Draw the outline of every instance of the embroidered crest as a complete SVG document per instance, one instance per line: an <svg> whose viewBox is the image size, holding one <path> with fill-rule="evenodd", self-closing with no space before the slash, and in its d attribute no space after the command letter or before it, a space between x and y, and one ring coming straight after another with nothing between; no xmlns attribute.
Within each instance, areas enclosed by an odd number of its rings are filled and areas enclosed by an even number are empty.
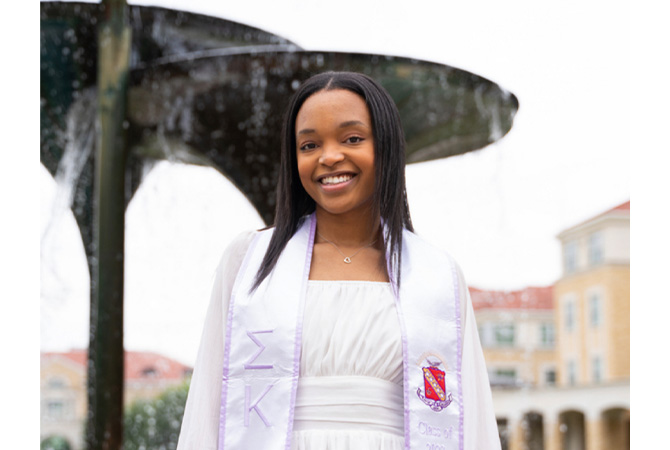
<svg viewBox="0 0 670 450"><path fill-rule="evenodd" d="M435 362L427 360L429 367L423 367L424 383L425 395L420 386L417 390L417 394L421 400L435 412L439 412L449 406L452 401L452 393L446 393L445 384L445 372L439 369L441 362Z"/></svg>

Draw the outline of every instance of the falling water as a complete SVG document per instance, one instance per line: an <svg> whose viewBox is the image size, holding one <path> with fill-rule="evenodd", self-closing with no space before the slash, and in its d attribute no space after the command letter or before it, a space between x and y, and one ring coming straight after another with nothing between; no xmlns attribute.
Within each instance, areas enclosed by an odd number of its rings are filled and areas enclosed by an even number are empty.
<svg viewBox="0 0 670 450"><path fill-rule="evenodd" d="M64 129L55 133L57 140L62 143L63 153L55 172L55 188L42 223L40 240L41 266L41 302L40 307L41 337L43 348L64 350L70 348L81 348L87 345L89 274L82 242L71 209L75 203L83 204L82 200L76 201L77 187L95 145L95 120L97 104L95 89L88 89L76 93L74 101L65 115Z"/></svg>
<svg viewBox="0 0 670 450"><path fill-rule="evenodd" d="M63 156L59 162L55 178L57 185L56 194L48 224L44 230L41 237L42 242L46 242L53 227L52 223L72 207L76 185L81 175L87 160L90 156L95 144L95 121L97 104L96 89L89 89L82 92L67 112Z"/></svg>

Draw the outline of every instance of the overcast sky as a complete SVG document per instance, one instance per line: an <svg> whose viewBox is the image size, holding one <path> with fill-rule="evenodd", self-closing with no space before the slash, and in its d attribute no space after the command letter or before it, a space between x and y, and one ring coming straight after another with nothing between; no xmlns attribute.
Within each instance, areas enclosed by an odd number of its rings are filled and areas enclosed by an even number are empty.
<svg viewBox="0 0 670 450"><path fill-rule="evenodd" d="M471 285L489 289L516 289L531 285L550 285L560 277L560 248L555 236L563 229L630 199L629 167L630 129L629 119L628 8L625 2L583 1L424 1L382 2L302 0L284 1L213 2L191 1L133 2L168 7L213 15L255 26L288 38L308 50L333 50L406 56L452 65L492 80L519 97L520 107L511 132L501 141L481 151L454 158L407 166L408 199L417 233L453 254ZM225 179L210 169L162 163L149 175L132 201L127 213L126 340L127 349L158 351L188 363L194 362L214 269L226 244L240 231L263 225L254 210ZM88 314L88 274L73 219L54 205L55 183L41 170L41 348L62 349L87 346Z"/></svg>

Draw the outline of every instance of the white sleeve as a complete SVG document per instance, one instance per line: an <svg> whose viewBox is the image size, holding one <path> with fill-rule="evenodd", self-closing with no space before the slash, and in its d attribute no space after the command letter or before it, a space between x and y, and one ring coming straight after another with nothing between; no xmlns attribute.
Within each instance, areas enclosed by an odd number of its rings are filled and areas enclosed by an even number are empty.
<svg viewBox="0 0 670 450"><path fill-rule="evenodd" d="M464 410L464 450L500 450L501 446L497 426L488 374L478 333L472 304L468 288L460 268L458 270L461 303L462 333L462 365L461 370Z"/></svg>
<svg viewBox="0 0 670 450"><path fill-rule="evenodd" d="M216 450L218 443L219 414L223 365L225 327L230 295L236 276L255 232L247 232L238 236L225 250L217 269L203 331L189 390L177 448L179 450Z"/></svg>

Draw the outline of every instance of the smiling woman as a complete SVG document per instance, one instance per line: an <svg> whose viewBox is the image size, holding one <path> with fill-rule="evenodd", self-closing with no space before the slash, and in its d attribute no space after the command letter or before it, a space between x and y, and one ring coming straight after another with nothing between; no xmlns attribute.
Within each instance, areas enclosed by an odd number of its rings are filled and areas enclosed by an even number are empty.
<svg viewBox="0 0 670 450"><path fill-rule="evenodd" d="M179 449L247 448L312 450L329 449L500 449L488 380L468 291L458 265L448 256L414 235L405 192L403 133L395 104L379 84L363 74L330 71L313 77L300 86L290 101L283 125L281 170L274 227L240 236L227 249L220 264L192 381L179 440Z"/></svg>
<svg viewBox="0 0 670 450"><path fill-rule="evenodd" d="M270 273L285 246L306 214L314 213L319 223L310 276L315 279L340 279L388 281L387 269L393 269L396 279L400 280L402 250L401 246L403 229L413 231L405 189L405 141L398 110L389 94L375 81L364 75L348 72L328 72L313 77L301 85L289 102L282 130L282 155L275 222L275 231L255 280L255 287ZM355 267L322 269L320 254L328 251L331 257L348 250L352 253L360 249L362 253L356 257L363 261ZM305 182L299 163L308 152L324 158L316 161L318 175L310 174ZM325 185L317 180L324 175L355 175L362 177L354 182L350 193L347 183ZM371 164L374 168L374 177L370 167L363 174L361 166L354 171L340 173L343 167L355 166L357 161L364 166L361 154L372 145L373 150ZM353 208L355 196L365 191L366 183L373 183L374 188L369 204ZM341 201L353 210L347 214L328 210L328 206ZM340 151L330 154L335 141ZM386 226L382 236L381 219ZM365 250L372 241L377 245ZM299 122L312 121L311 126ZM337 191L349 195L336 196Z"/></svg>
<svg viewBox="0 0 670 450"><path fill-rule="evenodd" d="M363 207L362 213L369 216L374 192L374 144L370 116L362 98L348 90L332 90L318 93L309 98L302 106L296 120L297 152L297 164L301 182L307 193L316 203L316 209L321 214L327 212L331 214L355 214Z"/></svg>
<svg viewBox="0 0 670 450"><path fill-rule="evenodd" d="M378 216L372 212L375 187L374 143L370 114L363 99L350 91L339 89L319 92L308 98L302 106L296 119L297 153L297 166L303 188L316 203L315 210L319 228L311 270L312 277L318 279L359 279L381 281L388 281L383 264L381 239L375 235L379 230ZM349 265L354 252L361 263L354 266L332 266L328 263L334 260L333 251L344 255ZM335 227L347 224L348 232L335 243L325 237L337 234L338 230L328 229L331 222ZM369 257L373 258L373 264L363 264ZM361 225L356 227L350 227L353 222ZM378 242L377 248L371 246Z"/></svg>

